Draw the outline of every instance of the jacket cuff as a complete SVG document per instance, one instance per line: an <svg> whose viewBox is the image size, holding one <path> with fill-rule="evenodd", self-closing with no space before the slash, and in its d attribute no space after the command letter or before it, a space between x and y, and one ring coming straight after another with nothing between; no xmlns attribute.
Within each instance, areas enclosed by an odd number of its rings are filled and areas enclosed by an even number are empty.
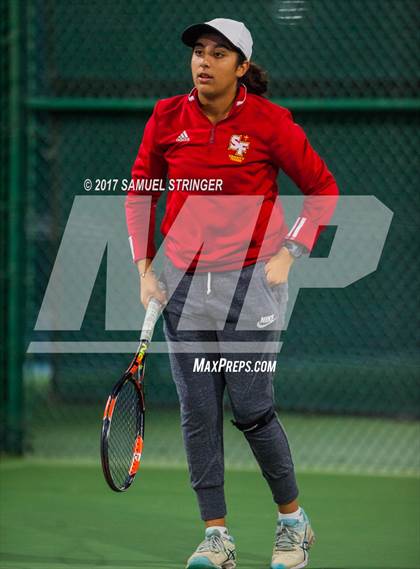
<svg viewBox="0 0 420 569"><path fill-rule="evenodd" d="M324 230L324 226L317 225L307 218L303 217L299 217L284 238L284 240L292 241L304 246L307 250L305 253L310 253L314 247L319 235Z"/></svg>

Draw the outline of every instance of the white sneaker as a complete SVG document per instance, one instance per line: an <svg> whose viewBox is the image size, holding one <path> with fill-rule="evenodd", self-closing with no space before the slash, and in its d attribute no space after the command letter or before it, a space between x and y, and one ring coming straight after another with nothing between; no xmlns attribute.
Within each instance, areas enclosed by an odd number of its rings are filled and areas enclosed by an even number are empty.
<svg viewBox="0 0 420 569"><path fill-rule="evenodd" d="M271 569L301 569L307 566L309 560L308 551L315 540L315 536L306 513L302 510L303 521L296 519L284 519L278 521L272 558Z"/></svg>
<svg viewBox="0 0 420 569"><path fill-rule="evenodd" d="M236 565L236 551L234 541L231 536L225 536L216 528L210 527L206 529L204 541L200 543L196 550L188 560L187 565L187 569L235 569Z"/></svg>

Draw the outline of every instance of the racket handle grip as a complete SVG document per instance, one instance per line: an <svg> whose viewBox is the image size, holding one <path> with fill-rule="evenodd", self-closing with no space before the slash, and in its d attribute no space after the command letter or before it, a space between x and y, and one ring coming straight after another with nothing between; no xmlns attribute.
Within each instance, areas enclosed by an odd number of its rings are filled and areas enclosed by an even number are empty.
<svg viewBox="0 0 420 569"><path fill-rule="evenodd" d="M151 298L148 305L142 329L141 334L141 340L145 340L150 342L152 337L154 328L157 321L162 311L163 306L157 299Z"/></svg>

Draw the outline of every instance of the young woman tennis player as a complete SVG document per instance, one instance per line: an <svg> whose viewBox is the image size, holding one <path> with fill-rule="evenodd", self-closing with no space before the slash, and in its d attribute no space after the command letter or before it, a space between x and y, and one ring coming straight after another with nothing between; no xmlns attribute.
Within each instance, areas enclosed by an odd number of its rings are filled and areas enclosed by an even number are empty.
<svg viewBox="0 0 420 569"><path fill-rule="evenodd" d="M314 535L308 517L298 502L298 490L287 436L274 411L273 368L262 363L276 361L276 351L288 300L288 273L295 259L312 249L322 225L327 225L335 208L338 190L335 180L287 109L277 106L263 96L267 87L266 74L251 62L252 35L242 22L220 18L185 29L181 40L192 49L191 69L194 86L190 93L158 101L147 124L131 176L137 185L127 196L126 209L132 254L140 272L141 300L145 307L152 296L165 303L164 330L169 347L171 367L180 402L182 428L192 485L206 529L204 539L186 563L189 569L208 568L233 569L236 565L235 543L227 528L224 488L223 427L223 396L226 388L237 428L243 432L269 486L278 509L278 515L271 569L305 568ZM289 230L284 219L276 181L279 168L292 178L305 196L300 216ZM165 265L162 277L167 291L163 292L151 265L156 252L154 244L155 211L162 184L168 186L166 210L161 229L165 237Z"/></svg>

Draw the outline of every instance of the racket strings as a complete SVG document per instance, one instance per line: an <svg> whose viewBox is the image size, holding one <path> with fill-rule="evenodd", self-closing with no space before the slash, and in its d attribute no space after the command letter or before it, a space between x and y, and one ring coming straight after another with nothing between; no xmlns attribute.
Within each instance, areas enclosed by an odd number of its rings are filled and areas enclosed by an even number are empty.
<svg viewBox="0 0 420 569"><path fill-rule="evenodd" d="M124 487L127 479L133 456L133 450L136 438L140 428L140 419L139 398L137 390L132 382L127 382L123 387L117 397L113 413L109 435L108 452L109 467L113 481L120 488Z"/></svg>

